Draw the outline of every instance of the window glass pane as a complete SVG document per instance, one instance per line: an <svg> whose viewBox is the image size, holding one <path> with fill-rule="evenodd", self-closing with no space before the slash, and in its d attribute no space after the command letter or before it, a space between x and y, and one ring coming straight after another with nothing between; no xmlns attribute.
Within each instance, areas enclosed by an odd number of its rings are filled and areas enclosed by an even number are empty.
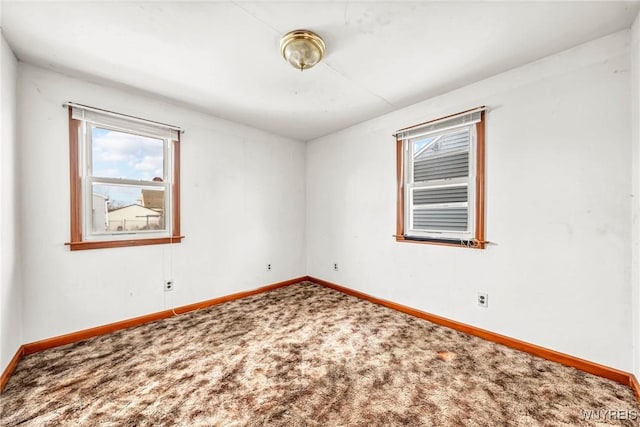
<svg viewBox="0 0 640 427"><path fill-rule="evenodd" d="M465 177L469 175L469 156L467 152L456 154L439 157L428 157L414 162L414 182L421 182L439 179L447 179L459 177Z"/></svg>
<svg viewBox="0 0 640 427"><path fill-rule="evenodd" d="M414 210L413 224L413 228L417 230L428 231L441 231L463 232L467 230L468 224L468 211L467 207L461 207L457 208L435 209L418 209Z"/></svg>
<svg viewBox="0 0 640 427"><path fill-rule="evenodd" d="M428 136L416 139L411 142L414 144L414 160L419 160L441 155L468 150L470 139L470 132L468 127L450 131L444 134Z"/></svg>
<svg viewBox="0 0 640 427"><path fill-rule="evenodd" d="M164 206L165 202L165 188L122 185L113 185L94 183L92 190L93 205L92 214L92 233L134 232L152 230L165 230Z"/></svg>
<svg viewBox="0 0 640 427"><path fill-rule="evenodd" d="M91 136L92 175L96 177L129 179L150 181L154 180L162 180L164 176L164 140L148 137L97 127L91 127Z"/></svg>
<svg viewBox="0 0 640 427"><path fill-rule="evenodd" d="M418 189L414 190L413 195L413 205L451 204L450 203L468 202L468 189L466 185L462 186L443 187Z"/></svg>

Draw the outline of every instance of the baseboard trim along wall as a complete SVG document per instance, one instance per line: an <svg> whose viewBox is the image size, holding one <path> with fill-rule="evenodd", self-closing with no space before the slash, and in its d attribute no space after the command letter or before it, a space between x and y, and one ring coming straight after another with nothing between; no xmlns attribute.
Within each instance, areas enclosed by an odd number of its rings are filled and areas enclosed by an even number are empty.
<svg viewBox="0 0 640 427"><path fill-rule="evenodd" d="M24 355L27 355L63 345L72 343L105 334L166 318L192 311L243 298L297 283L306 280L306 276L272 284L251 290L232 294L179 307L105 325L34 342L30 343L24 345Z"/></svg>
<svg viewBox="0 0 640 427"><path fill-rule="evenodd" d="M0 385L0 393L15 369L20 359L24 356L60 346L73 343L120 330L167 318L188 312L243 298L305 281L308 277L301 277L260 287L252 290L240 292L175 308L117 322L46 339L22 345L16 354L2 374Z"/></svg>
<svg viewBox="0 0 640 427"><path fill-rule="evenodd" d="M109 324L46 339L22 345L18 350L0 377L0 391L1 393L22 357L31 354L52 348L88 339L97 336L102 335L192 311L235 300L306 281L322 286L398 311L465 333L521 351L602 377L606 378L631 387L640 403L640 385L637 379L633 374L582 359L466 324L435 315L383 299L340 285L310 276L305 276L268 285L251 290L232 294L208 300Z"/></svg>
<svg viewBox="0 0 640 427"><path fill-rule="evenodd" d="M630 385L634 392L639 402L640 402L640 384L636 376L632 374L628 374L630 375Z"/></svg>
<svg viewBox="0 0 640 427"><path fill-rule="evenodd" d="M640 402L640 386L636 377L631 373L623 371L552 350L476 327L425 312L406 306L366 294L337 284L313 277L307 277L310 282L380 305L465 333L521 351L528 353L541 358L568 366L602 377L606 378L631 387Z"/></svg>
<svg viewBox="0 0 640 427"><path fill-rule="evenodd" d="M24 354L24 345L21 345L18 349L13 357L0 377L0 393L3 389L16 368L19 362Z"/></svg>

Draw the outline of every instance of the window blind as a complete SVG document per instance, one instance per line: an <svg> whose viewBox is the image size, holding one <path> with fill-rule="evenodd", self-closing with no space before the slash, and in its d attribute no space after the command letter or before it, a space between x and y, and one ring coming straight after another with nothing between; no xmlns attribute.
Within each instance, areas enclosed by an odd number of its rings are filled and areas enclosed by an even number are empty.
<svg viewBox="0 0 640 427"><path fill-rule="evenodd" d="M125 130L129 132L134 132L146 136L164 139L167 138L173 140L178 140L178 133L182 130L178 127L134 117L73 103L65 104L72 107L72 118L78 120L82 120L121 130Z"/></svg>
<svg viewBox="0 0 640 427"><path fill-rule="evenodd" d="M395 136L399 139L413 138L423 136L435 132L442 131L447 129L479 122L481 119L481 112L486 110L486 107L478 107L464 112L428 122L418 125L402 129L396 132Z"/></svg>

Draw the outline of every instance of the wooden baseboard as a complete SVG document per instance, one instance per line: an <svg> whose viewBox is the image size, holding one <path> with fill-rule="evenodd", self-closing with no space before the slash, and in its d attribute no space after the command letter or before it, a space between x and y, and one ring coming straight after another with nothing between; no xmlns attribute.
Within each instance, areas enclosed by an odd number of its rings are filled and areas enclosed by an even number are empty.
<svg viewBox="0 0 640 427"><path fill-rule="evenodd" d="M6 384L16 368L24 353L24 347L22 344L18 349L13 357L5 369L0 377L0 393L2 392Z"/></svg>
<svg viewBox="0 0 640 427"><path fill-rule="evenodd" d="M104 325L75 332L25 344L23 346L23 354L28 355L48 349L80 341L97 336L140 325L192 311L243 298L290 285L306 280L306 276L272 284L251 290L232 294L175 308L176 309L161 311L138 317Z"/></svg>
<svg viewBox="0 0 640 427"><path fill-rule="evenodd" d="M602 377L607 378L625 385L631 385L638 397L639 388L637 380L633 374L549 349L459 322L425 312L406 306L372 296L343 286L310 276L306 280L344 293L368 301L453 329L518 350L555 362L568 366ZM635 380L635 385L631 383Z"/></svg>
<svg viewBox="0 0 640 427"><path fill-rule="evenodd" d="M634 374L629 374L629 384L630 386L633 390L639 402L640 402L640 384L637 378Z"/></svg>
<svg viewBox="0 0 640 427"><path fill-rule="evenodd" d="M373 303L387 307L462 332L515 349L596 375L630 386L640 402L640 385L637 378L632 374L542 347L449 319L376 297L330 282L310 276L305 276L277 283L250 290L224 296L159 312L59 336L22 345L18 350L0 377L0 394L23 356L59 346L81 341L90 338L166 318L230 301L236 300L305 281L309 281Z"/></svg>

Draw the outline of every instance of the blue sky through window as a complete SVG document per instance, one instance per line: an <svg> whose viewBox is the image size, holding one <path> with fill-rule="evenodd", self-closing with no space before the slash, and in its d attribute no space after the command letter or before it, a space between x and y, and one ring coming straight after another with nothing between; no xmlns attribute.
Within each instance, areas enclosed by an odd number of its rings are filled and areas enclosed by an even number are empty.
<svg viewBox="0 0 640 427"><path fill-rule="evenodd" d="M155 178L164 178L164 140L111 130L95 127L92 130L92 142L91 146L92 160L92 173L94 177L115 178L144 181L151 181ZM111 207L117 206L121 207L140 202L140 187L110 185L95 185L94 192L109 198Z"/></svg>
<svg viewBox="0 0 640 427"><path fill-rule="evenodd" d="M417 155L424 146L433 140L433 137L430 136L420 140L416 141L414 141L414 157Z"/></svg>

